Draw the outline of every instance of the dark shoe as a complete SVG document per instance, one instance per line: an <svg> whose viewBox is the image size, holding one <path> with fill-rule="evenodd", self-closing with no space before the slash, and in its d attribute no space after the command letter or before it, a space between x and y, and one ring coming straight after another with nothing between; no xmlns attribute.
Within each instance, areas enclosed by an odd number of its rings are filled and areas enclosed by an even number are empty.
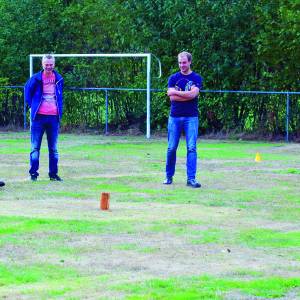
<svg viewBox="0 0 300 300"><path fill-rule="evenodd" d="M6 186L4 185L6 184L2 181L0 181L0 187Z"/></svg>
<svg viewBox="0 0 300 300"><path fill-rule="evenodd" d="M52 175L54 176L49 176L50 180L53 181L63 181L62 178L61 178L57 175Z"/></svg>
<svg viewBox="0 0 300 300"><path fill-rule="evenodd" d="M30 175L31 181L37 181L37 176L35 175Z"/></svg>
<svg viewBox="0 0 300 300"><path fill-rule="evenodd" d="M193 188L200 188L201 186L200 182L199 184L195 179L189 179L191 180L187 180L187 186L189 186Z"/></svg>
<svg viewBox="0 0 300 300"><path fill-rule="evenodd" d="M163 184L168 185L172 184L173 182L173 181L172 177L166 177L166 178L163 183Z"/></svg>

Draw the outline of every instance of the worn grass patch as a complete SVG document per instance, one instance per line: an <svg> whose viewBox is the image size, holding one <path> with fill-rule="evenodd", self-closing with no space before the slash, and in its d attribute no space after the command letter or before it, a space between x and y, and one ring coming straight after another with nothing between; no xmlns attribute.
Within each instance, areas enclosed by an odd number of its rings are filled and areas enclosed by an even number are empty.
<svg viewBox="0 0 300 300"><path fill-rule="evenodd" d="M258 228L256 229L250 229L240 233L239 238L242 242L247 244L248 246L255 247L272 247L281 248L296 247L300 247L300 231L287 232L283 232L267 229Z"/></svg>
<svg viewBox="0 0 300 300"><path fill-rule="evenodd" d="M120 221L116 220L112 221L98 221L76 220L47 219L43 218L31 218L21 217L7 216L3 216L0 220L0 235L15 234L20 234L36 232L65 232L77 234L83 234L102 233L104 232L113 234L114 233L128 233L134 231L134 222L128 222L128 220Z"/></svg>
<svg viewBox="0 0 300 300"><path fill-rule="evenodd" d="M47 281L70 278L78 276L77 272L71 268L66 268L58 265L40 264L28 266L24 265L6 265L0 264L0 286L9 285L19 285L28 284Z"/></svg>
<svg viewBox="0 0 300 300"><path fill-rule="evenodd" d="M299 298L300 250L300 197L299 173L300 157L300 145L294 144L198 140L198 178L202 185L202 189L191 189L186 186L186 150L184 138L179 145L174 183L168 187L163 184L167 143L165 138L154 138L150 140L140 137L61 134L59 138L59 173L64 182L50 182L48 176L48 152L45 137L43 142L40 160L40 175L37 182L28 181L29 132L14 133L0 133L0 179L6 180L6 186L0 189L0 298L15 299L151 299L271 299L280 297L295 299ZM111 192L110 211L99 211L99 199L102 192ZM258 151L263 159L260 163L255 163L255 156Z"/></svg>
<svg viewBox="0 0 300 300"><path fill-rule="evenodd" d="M290 221L292 222L300 219L300 207L296 207L292 205L290 206L285 207L285 209L279 208L274 208L274 211L271 217L272 220L275 221Z"/></svg>
<svg viewBox="0 0 300 300"><path fill-rule="evenodd" d="M198 231L197 233L200 237L196 239L192 239L192 243L195 244L202 244L217 243L224 239L224 234L221 230L217 229L208 229L210 230L202 231Z"/></svg>
<svg viewBox="0 0 300 300"><path fill-rule="evenodd" d="M295 174L300 175L300 170L298 169L292 168L288 168L290 169L282 170L281 170L276 171L280 174Z"/></svg>
<svg viewBox="0 0 300 300"><path fill-rule="evenodd" d="M131 295L125 298L129 300L152 299L174 299L178 300L193 299L201 299L205 300L218 299L222 299L226 292L237 290L245 295L261 297L273 299L283 296L290 290L300 286L300 278L288 278L290 279L276 277L242 280L216 278L209 276L201 276L203 277L181 278L181 277L162 280L164 279L153 279L148 281L136 283L137 284L120 285L115 287L116 289L124 291Z"/></svg>

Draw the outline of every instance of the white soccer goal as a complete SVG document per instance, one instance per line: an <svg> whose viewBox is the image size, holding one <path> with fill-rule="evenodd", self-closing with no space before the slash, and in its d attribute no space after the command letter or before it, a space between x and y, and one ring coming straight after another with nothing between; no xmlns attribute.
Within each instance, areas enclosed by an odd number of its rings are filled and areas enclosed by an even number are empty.
<svg viewBox="0 0 300 300"><path fill-rule="evenodd" d="M137 53L133 54L129 53L122 53L118 54L53 54L55 58L56 57L86 57L119 58L131 58L129 57L136 58L147 58L147 66L146 71L147 77L146 96L147 106L146 104L147 109L146 132L146 137L150 139L150 114L151 114L150 110L151 78L151 58L152 54L150 53ZM33 58L38 57L43 57L44 54L30 54L29 58L30 78L33 74ZM161 63L159 59L155 56L153 56L157 59L159 66L159 77L161 77Z"/></svg>

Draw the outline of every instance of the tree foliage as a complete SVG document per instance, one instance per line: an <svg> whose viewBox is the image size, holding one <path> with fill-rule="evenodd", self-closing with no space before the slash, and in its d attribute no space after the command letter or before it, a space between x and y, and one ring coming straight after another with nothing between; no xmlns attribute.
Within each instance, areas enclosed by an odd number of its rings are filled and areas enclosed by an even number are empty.
<svg viewBox="0 0 300 300"><path fill-rule="evenodd" d="M193 68L203 76L206 89L261 90L287 90L294 91L298 89L300 74L300 0L218 0L117 0L113 1L105 0L20 0L10 1L0 0L1 21L0 26L0 83L11 84L24 84L28 76L28 54L33 53L94 53L151 52L161 59L164 74L161 79L152 78L152 87L166 89L168 76L177 70L177 53L184 50L190 51L193 55ZM239 127L242 131L246 129L251 119L259 118L265 120L263 127L275 127L277 132L285 130L282 118L284 106L263 100L260 105L256 105L249 97L209 97L201 100L200 107L204 131L230 130ZM59 67L69 86L113 86L141 87L145 86L144 61L139 60L134 63L129 60L112 61L78 60L74 59L61 62ZM134 122L142 118L144 106L140 105L142 96L130 95L120 97L111 95L111 104L117 111L111 111L116 118L111 122ZM154 126L160 127L165 125L169 105L167 97L161 93L153 97ZM294 111L300 108L298 99L292 102ZM138 106L142 111L133 110ZM294 130L299 130L296 124ZM294 124L300 123L297 119Z"/></svg>

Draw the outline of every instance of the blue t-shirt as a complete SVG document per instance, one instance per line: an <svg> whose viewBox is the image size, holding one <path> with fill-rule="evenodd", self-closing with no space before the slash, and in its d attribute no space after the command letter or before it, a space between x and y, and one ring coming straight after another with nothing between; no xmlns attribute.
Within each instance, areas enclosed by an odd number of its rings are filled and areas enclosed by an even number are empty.
<svg viewBox="0 0 300 300"><path fill-rule="evenodd" d="M177 72L169 77L168 84L168 88L174 88L180 91L190 91L192 86L195 86L199 88L199 91L202 87L202 77L198 74L194 72L190 73L189 75L185 75L180 72ZM198 97L188 101L171 101L171 105L170 116L173 117L198 117Z"/></svg>

